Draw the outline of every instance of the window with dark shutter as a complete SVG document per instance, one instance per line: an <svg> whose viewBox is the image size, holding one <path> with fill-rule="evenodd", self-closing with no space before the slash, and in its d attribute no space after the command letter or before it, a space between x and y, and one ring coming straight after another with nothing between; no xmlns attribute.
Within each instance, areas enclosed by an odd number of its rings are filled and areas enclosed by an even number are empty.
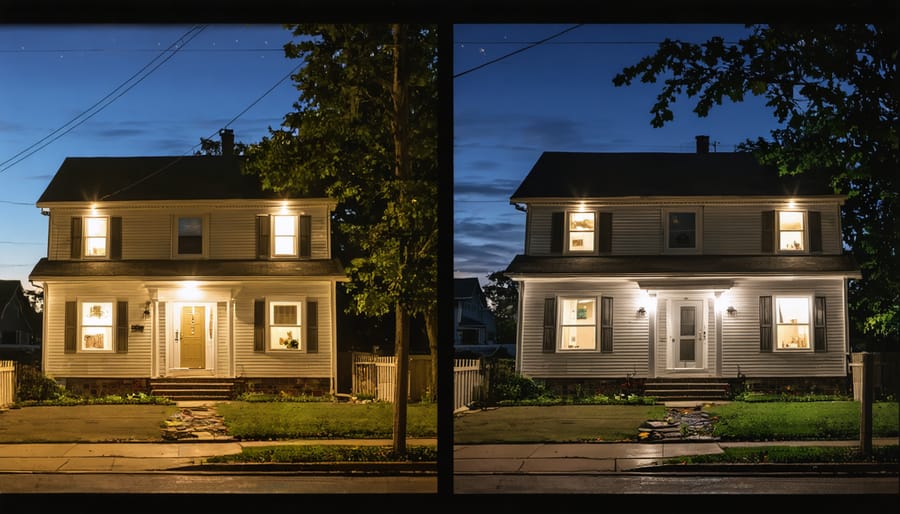
<svg viewBox="0 0 900 514"><path fill-rule="evenodd" d="M818 295L814 300L814 352L827 352L826 326L826 298Z"/></svg>
<svg viewBox="0 0 900 514"><path fill-rule="evenodd" d="M257 216L257 258L262 259L266 259L270 256L270 251L269 247L270 243L269 237L270 231L270 217L267 215Z"/></svg>
<svg viewBox="0 0 900 514"><path fill-rule="evenodd" d="M311 216L299 216L298 218L299 246L299 257L311 257Z"/></svg>
<svg viewBox="0 0 900 514"><path fill-rule="evenodd" d="M613 297L601 297L601 316L600 322L601 332L600 336L601 352L610 353L613 351Z"/></svg>
<svg viewBox="0 0 900 514"><path fill-rule="evenodd" d="M306 336L307 334L306 349L306 353L318 353L318 324L317 301L311 300L313 301L308 300L307 303Z"/></svg>
<svg viewBox="0 0 900 514"><path fill-rule="evenodd" d="M560 254L563 252L565 232L565 212L553 212L551 216L551 231L550 252L556 254Z"/></svg>
<svg viewBox="0 0 900 514"><path fill-rule="evenodd" d="M67 301L65 304L65 318L64 323L65 327L64 334L64 353L76 353L77 337L77 302L73 301Z"/></svg>
<svg viewBox="0 0 900 514"><path fill-rule="evenodd" d="M122 217L110 217L110 249L109 253L110 259L119 260L122 258Z"/></svg>
<svg viewBox="0 0 900 514"><path fill-rule="evenodd" d="M544 299L543 330L542 350L546 353L554 353L556 349L556 319L557 315L556 302L556 298L552 297Z"/></svg>
<svg viewBox="0 0 900 514"><path fill-rule="evenodd" d="M763 211L761 215L761 253L774 253L775 233L775 211Z"/></svg>
<svg viewBox="0 0 900 514"><path fill-rule="evenodd" d="M608 212L599 212L599 236L598 249L600 253L611 253L612 247L612 213Z"/></svg>
<svg viewBox="0 0 900 514"><path fill-rule="evenodd" d="M261 352L265 351L265 312L266 308L264 299L256 299L254 302L254 352Z"/></svg>
<svg viewBox="0 0 900 514"><path fill-rule="evenodd" d="M74 215L71 219L70 238L70 259L80 259L82 256L82 218Z"/></svg>
<svg viewBox="0 0 900 514"><path fill-rule="evenodd" d="M759 317L760 339L760 352L772 352L773 346L772 303L772 296L759 296Z"/></svg>
<svg viewBox="0 0 900 514"><path fill-rule="evenodd" d="M821 216L821 212L815 211L809 211L808 214L809 236L809 252L822 252L822 239Z"/></svg>
<svg viewBox="0 0 900 514"><path fill-rule="evenodd" d="M128 315L128 303L124 301L117 302L116 317L116 336L115 341L117 353L127 353L128 349L128 334L129 324Z"/></svg>

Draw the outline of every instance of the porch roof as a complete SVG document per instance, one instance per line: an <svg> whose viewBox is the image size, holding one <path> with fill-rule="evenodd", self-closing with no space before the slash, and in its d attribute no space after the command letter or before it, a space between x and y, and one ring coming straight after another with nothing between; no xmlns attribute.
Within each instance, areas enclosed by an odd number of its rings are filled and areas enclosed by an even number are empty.
<svg viewBox="0 0 900 514"><path fill-rule="evenodd" d="M663 274L678 276L787 275L839 274L852 278L862 278L858 267L851 255L805 255L801 256L765 255L717 255L671 256L667 255L645 256L537 256L517 255L504 272L511 275L587 275L610 276L624 275L641 276L657 276Z"/></svg>
<svg viewBox="0 0 900 514"><path fill-rule="evenodd" d="M343 267L338 259L301 260L280 261L260 260L132 260L110 261L84 261L50 260L42 258L33 269L29 277L32 282L56 278L74 279L79 278L129 278L150 279L169 278L212 279L250 277L254 278L277 277L289 278L293 277L324 278L343 280L346 276Z"/></svg>

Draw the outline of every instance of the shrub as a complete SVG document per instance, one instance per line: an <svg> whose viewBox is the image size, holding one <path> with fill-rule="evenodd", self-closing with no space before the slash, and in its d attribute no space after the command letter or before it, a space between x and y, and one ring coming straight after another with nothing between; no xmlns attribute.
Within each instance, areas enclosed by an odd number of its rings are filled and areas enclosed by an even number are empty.
<svg viewBox="0 0 900 514"><path fill-rule="evenodd" d="M68 392L54 380L42 374L38 368L29 365L19 366L17 373L17 380L16 399L18 402L29 401L53 401L60 400L68 396Z"/></svg>

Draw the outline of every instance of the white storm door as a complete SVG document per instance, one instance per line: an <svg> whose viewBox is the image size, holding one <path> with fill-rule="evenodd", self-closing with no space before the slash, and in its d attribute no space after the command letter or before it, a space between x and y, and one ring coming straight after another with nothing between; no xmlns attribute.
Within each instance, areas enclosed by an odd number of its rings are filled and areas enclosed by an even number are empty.
<svg viewBox="0 0 900 514"><path fill-rule="evenodd" d="M703 357L706 352L706 337L704 301L700 300L679 300L672 302L672 308L669 314L669 325L671 329L669 336L669 367L676 369L694 369L703 367Z"/></svg>

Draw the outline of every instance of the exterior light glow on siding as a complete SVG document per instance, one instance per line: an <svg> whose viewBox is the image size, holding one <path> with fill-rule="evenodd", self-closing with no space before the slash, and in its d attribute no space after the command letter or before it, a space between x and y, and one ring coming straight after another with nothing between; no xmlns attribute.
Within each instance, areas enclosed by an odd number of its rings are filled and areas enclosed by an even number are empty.
<svg viewBox="0 0 900 514"><path fill-rule="evenodd" d="M202 293L198 287L198 283L194 281L184 281L181 285L178 291L178 298L186 300L197 300L202 297Z"/></svg>

